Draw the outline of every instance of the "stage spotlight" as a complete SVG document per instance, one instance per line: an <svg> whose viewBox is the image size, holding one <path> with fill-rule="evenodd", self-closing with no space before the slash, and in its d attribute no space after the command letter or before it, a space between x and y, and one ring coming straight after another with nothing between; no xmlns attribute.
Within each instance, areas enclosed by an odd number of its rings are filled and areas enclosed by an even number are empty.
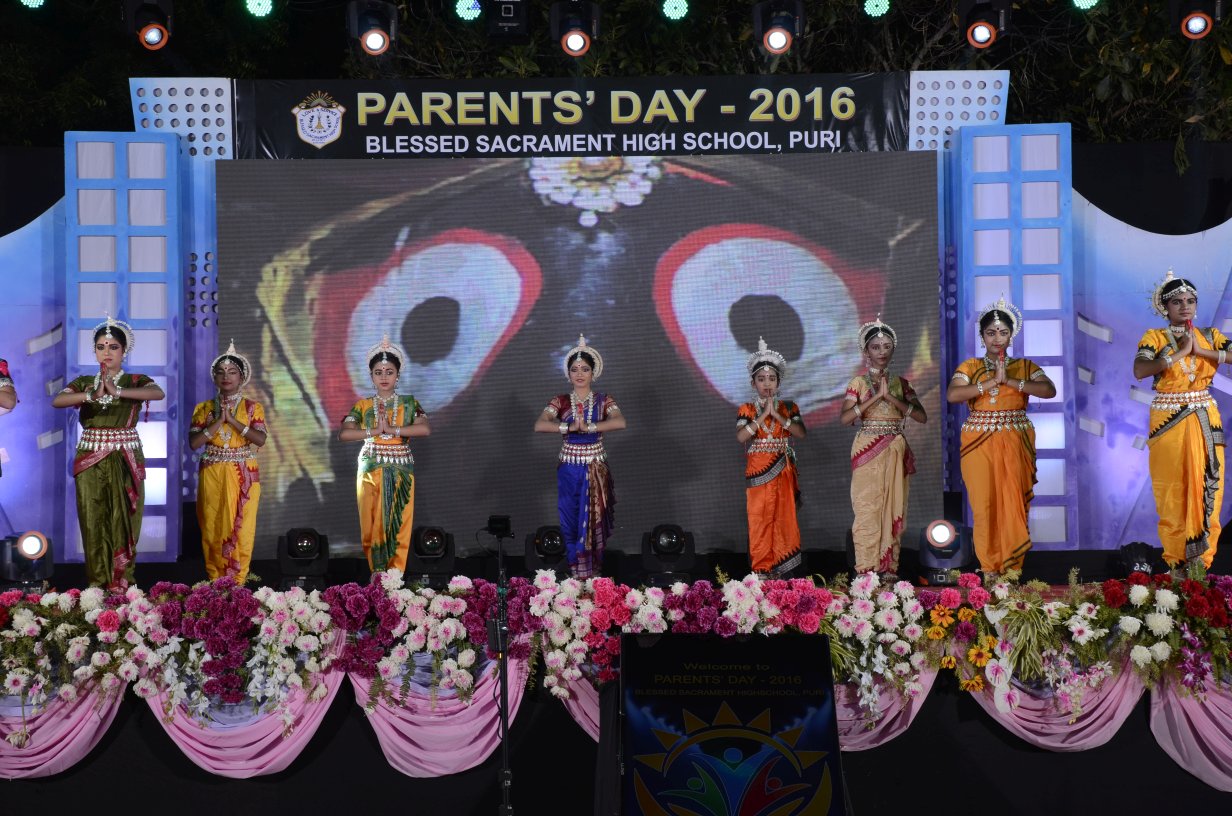
<svg viewBox="0 0 1232 816"><path fill-rule="evenodd" d="M246 0L246 8L249 13L256 17L266 17L273 11L273 0Z"/></svg>
<svg viewBox="0 0 1232 816"><path fill-rule="evenodd" d="M971 528L957 525L947 520L932 521L920 534L919 549L920 583L927 585L953 585L957 579L951 575L951 570L968 571L975 566L975 561Z"/></svg>
<svg viewBox="0 0 1232 816"><path fill-rule="evenodd" d="M471 22L475 20L481 15L482 7L480 0L456 0L455 7L455 13L462 21Z"/></svg>
<svg viewBox="0 0 1232 816"><path fill-rule="evenodd" d="M1204 39L1222 19L1224 0L1170 0L1170 12L1173 25L1178 27L1183 37L1192 40Z"/></svg>
<svg viewBox="0 0 1232 816"><path fill-rule="evenodd" d="M563 536L559 527L554 525L539 527L535 533L527 535L525 542L525 568L532 577L537 570L551 570L556 573L558 580L566 579L570 573Z"/></svg>
<svg viewBox="0 0 1232 816"><path fill-rule="evenodd" d="M279 587L284 590L292 586L298 586L308 590L325 588L325 576L328 570L329 554L328 537L311 528L292 528L278 538L278 559L281 578Z"/></svg>
<svg viewBox="0 0 1232 816"><path fill-rule="evenodd" d="M681 20L687 16L689 9L688 0L663 0L661 8L665 18L671 21L677 21Z"/></svg>
<svg viewBox="0 0 1232 816"><path fill-rule="evenodd" d="M397 34L398 11L396 5L380 0L351 0L347 7L348 34L357 39L362 50L371 56L379 56L387 51Z"/></svg>
<svg viewBox="0 0 1232 816"><path fill-rule="evenodd" d="M693 534L674 524L659 524L643 536L641 554L642 568L647 574L647 581L650 585L664 587L679 581L690 581L690 572L695 566L696 560L695 543Z"/></svg>
<svg viewBox="0 0 1232 816"><path fill-rule="evenodd" d="M1001 34L1005 33L1009 23L1012 0L959 0L959 16L966 34L967 41L974 49L985 49L991 47Z"/></svg>
<svg viewBox="0 0 1232 816"><path fill-rule="evenodd" d="M768 54L777 55L784 53L790 49L795 38L800 36L804 19L804 8L802 0L766 0L753 5L753 29L754 37Z"/></svg>
<svg viewBox="0 0 1232 816"><path fill-rule="evenodd" d="M143 47L149 50L159 50L167 44L172 32L173 0L125 0L125 19Z"/></svg>
<svg viewBox="0 0 1232 816"><path fill-rule="evenodd" d="M863 7L866 14L871 17L880 17L885 15L890 9L890 0L865 0Z"/></svg>
<svg viewBox="0 0 1232 816"><path fill-rule="evenodd" d="M405 574L407 584L416 583L427 586L440 587L447 585L449 580L453 577L455 565L455 550L454 537L441 528L433 526L421 526L414 529Z"/></svg>
<svg viewBox="0 0 1232 816"><path fill-rule="evenodd" d="M1073 5L1078 9L1082 11L1088 11L1097 6L1100 0L1073 0Z"/></svg>
<svg viewBox="0 0 1232 816"><path fill-rule="evenodd" d="M42 590L54 572L54 559L49 541L45 535L37 531L29 531L17 536L11 536L0 541L0 580L6 588L19 588L25 591Z"/></svg>
<svg viewBox="0 0 1232 816"><path fill-rule="evenodd" d="M559 42L566 55L577 58L586 55L592 43L599 35L600 9L595 3L584 0L568 0L553 3L550 12L550 29L551 37Z"/></svg>
<svg viewBox="0 0 1232 816"><path fill-rule="evenodd" d="M1139 541L1126 544L1118 549L1113 558L1113 574L1119 578L1127 578L1131 572L1140 572L1150 575L1154 573L1157 565L1161 564L1162 558L1162 550L1151 546L1144 542Z"/></svg>
<svg viewBox="0 0 1232 816"><path fill-rule="evenodd" d="M23 6L33 9L40 8L44 5L45 0L20 0Z"/></svg>

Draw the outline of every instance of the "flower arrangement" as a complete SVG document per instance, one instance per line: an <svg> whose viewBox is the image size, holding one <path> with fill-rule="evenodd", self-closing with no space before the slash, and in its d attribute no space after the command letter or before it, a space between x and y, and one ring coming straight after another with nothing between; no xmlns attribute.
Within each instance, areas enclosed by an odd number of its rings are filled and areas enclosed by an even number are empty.
<svg viewBox="0 0 1232 816"><path fill-rule="evenodd" d="M135 640L127 615L127 598L123 595L109 595L99 588L28 594L16 589L0 593L0 667L3 671L4 694L19 699L24 725L6 737L15 747L24 747L31 738L24 719L27 709L34 713L45 708L52 699L72 702L85 693L96 692L104 699L122 692L123 688L137 677L146 653Z"/></svg>
<svg viewBox="0 0 1232 816"><path fill-rule="evenodd" d="M134 588L129 590L128 608L135 644L142 647L145 657L135 692L144 699L164 694L164 712L169 716L180 705L196 718L205 719L213 706L245 703L280 716L288 733L294 724L289 702L295 690L302 690L311 701L319 701L327 694L324 679L334 659L333 645L336 635L328 605L316 591L309 593L298 587L281 593L266 587L254 592L225 578L189 586L163 582L154 585L147 597Z"/></svg>

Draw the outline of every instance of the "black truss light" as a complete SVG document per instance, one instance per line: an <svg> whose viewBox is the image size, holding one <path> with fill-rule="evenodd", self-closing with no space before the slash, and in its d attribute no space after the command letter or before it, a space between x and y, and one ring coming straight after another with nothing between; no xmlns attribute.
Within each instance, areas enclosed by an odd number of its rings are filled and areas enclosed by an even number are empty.
<svg viewBox="0 0 1232 816"><path fill-rule="evenodd" d="M985 49L991 47L999 37L1008 31L1011 13L1011 0L958 0L958 15L969 45L977 49Z"/></svg>
<svg viewBox="0 0 1232 816"><path fill-rule="evenodd" d="M454 536L440 527L432 526L420 526L413 529L411 547L408 555L405 579L408 584L415 583L436 587L446 585L453 576L456 558Z"/></svg>
<svg viewBox="0 0 1232 816"><path fill-rule="evenodd" d="M551 37L559 42L565 54L576 58L584 56L588 51L593 41L598 38L601 12L597 4L585 0L561 0L552 4L550 11L550 29Z"/></svg>
<svg viewBox="0 0 1232 816"><path fill-rule="evenodd" d="M0 580L6 588L19 588L29 591L43 588L54 572L54 559L49 539L43 533L36 531L30 531L0 540Z"/></svg>
<svg viewBox="0 0 1232 816"><path fill-rule="evenodd" d="M142 46L148 50L158 50L166 46L170 39L173 28L173 0L125 0L124 14L126 23Z"/></svg>
<svg viewBox="0 0 1232 816"><path fill-rule="evenodd" d="M1177 28L1183 37L1190 40L1200 40L1209 35L1215 26L1222 21L1224 0L1170 0L1170 13L1172 25Z"/></svg>
<svg viewBox="0 0 1232 816"><path fill-rule="evenodd" d="M284 589L294 585L309 589L315 588L323 589L329 561L328 537L312 528L292 528L278 538L278 555L279 569L281 576L280 587Z"/></svg>
<svg viewBox="0 0 1232 816"><path fill-rule="evenodd" d="M693 534L674 524L661 524L656 526L649 532L643 535L641 551L642 568L647 574L647 582L654 586L669 586L678 581L688 581L696 563L696 548Z"/></svg>
<svg viewBox="0 0 1232 816"><path fill-rule="evenodd" d="M558 580L568 577L570 572L563 535L559 526L553 525L540 526L533 534L528 534L525 541L525 566L528 573L532 575L540 570L550 570L556 573Z"/></svg>
<svg viewBox="0 0 1232 816"><path fill-rule="evenodd" d="M372 56L378 56L386 52L397 35L398 11L394 4L380 0L351 0L347 7L347 23L349 35L357 40L360 47L364 52Z"/></svg>
<svg viewBox="0 0 1232 816"><path fill-rule="evenodd" d="M802 0L765 0L754 5L753 10L753 29L754 39L758 41L765 52L771 55L779 55L791 49L796 38L801 35L804 23L804 5Z"/></svg>

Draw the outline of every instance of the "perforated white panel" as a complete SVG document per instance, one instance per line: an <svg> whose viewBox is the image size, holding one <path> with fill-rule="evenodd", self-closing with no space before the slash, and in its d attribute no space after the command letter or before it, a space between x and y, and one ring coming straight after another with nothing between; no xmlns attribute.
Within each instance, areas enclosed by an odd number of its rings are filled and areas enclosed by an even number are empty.
<svg viewBox="0 0 1232 816"><path fill-rule="evenodd" d="M130 78L130 93L134 117L134 128L137 132L148 131L171 132L181 135L181 152L195 159L227 159L233 155L233 98L231 80L223 78Z"/></svg>
<svg viewBox="0 0 1232 816"><path fill-rule="evenodd" d="M1009 71L912 71L910 79L910 150L927 150L950 149L953 145L952 134L956 128L966 125L1004 124L1009 86Z"/></svg>

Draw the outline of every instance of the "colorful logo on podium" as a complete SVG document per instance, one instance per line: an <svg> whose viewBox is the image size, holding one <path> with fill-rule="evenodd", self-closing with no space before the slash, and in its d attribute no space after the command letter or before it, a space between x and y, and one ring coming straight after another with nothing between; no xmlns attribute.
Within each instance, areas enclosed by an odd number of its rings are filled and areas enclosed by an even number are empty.
<svg viewBox="0 0 1232 816"><path fill-rule="evenodd" d="M821 770L814 767L830 754L824 750L809 750L800 742L807 730L803 723L775 732L772 726L769 708L744 723L727 703L722 703L711 723L687 710L683 711L684 733L657 728L651 730L663 748L662 752L634 754L633 785L638 812L650 816L672 816L683 813L713 816L732 814L774 814L778 816L820 816L831 813L835 788L828 763Z"/></svg>

